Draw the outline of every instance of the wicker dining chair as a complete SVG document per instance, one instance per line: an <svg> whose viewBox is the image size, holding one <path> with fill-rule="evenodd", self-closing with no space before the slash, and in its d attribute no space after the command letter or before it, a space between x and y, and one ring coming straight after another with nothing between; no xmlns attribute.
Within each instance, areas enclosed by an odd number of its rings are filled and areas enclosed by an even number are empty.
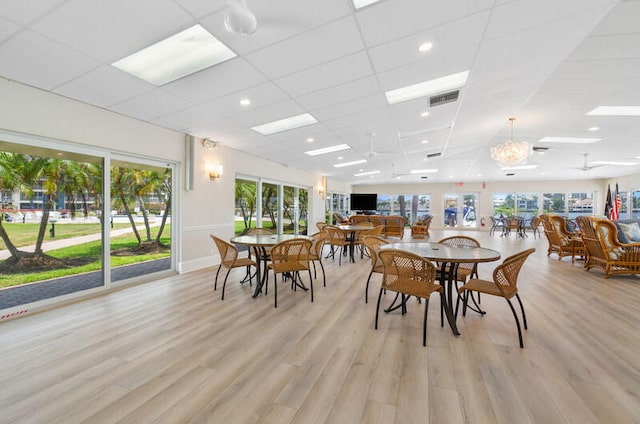
<svg viewBox="0 0 640 424"><path fill-rule="evenodd" d="M322 252L326 239L328 235L327 231L320 231L315 233L310 236L313 239L309 255L309 259L314 269L314 278L317 278L315 262L319 263L322 271L323 277L323 286L326 287L326 276L324 268L322 261Z"/></svg>
<svg viewBox="0 0 640 424"><path fill-rule="evenodd" d="M316 224L315 224L318 230L318 231L322 231L328 224L326 222L320 221L322 222L316 222Z"/></svg>
<svg viewBox="0 0 640 424"><path fill-rule="evenodd" d="M331 246L331 257L335 260L335 251L338 250L339 256L339 267L341 264L341 259L342 255L350 245L350 242L347 235L347 232L339 228L334 226L328 225L323 229L328 232L328 236L325 243Z"/></svg>
<svg viewBox="0 0 640 424"><path fill-rule="evenodd" d="M466 284L459 288L458 293L463 297L463 316L465 316L468 302L469 295L472 291L505 298L509 305L515 319L517 327L520 347L524 347L521 327L519 319L515 309L510 299L515 296L520 306L523 321L524 329L527 330L527 323L524 308L517 289L517 282L520 271L526 260L536 249L532 248L510 256L505 259L502 264L498 265L493 272L493 281L477 279L470 279Z"/></svg>
<svg viewBox="0 0 640 424"><path fill-rule="evenodd" d="M371 278L374 273L383 274L384 270L384 266L378 256L380 250L380 246L390 243L387 240L380 236L372 235L368 235L363 238L363 242L366 247L368 251L371 262L371 269L366 282L365 293L365 303L368 303L368 291Z"/></svg>
<svg viewBox="0 0 640 424"><path fill-rule="evenodd" d="M256 262L248 258L238 258L238 250L234 245L219 238L212 234L210 234L218 249L220 255L221 261L215 276L214 285L214 290L217 290L217 282L220 271L223 267L227 269L222 288L222 293L221 300L224 300L225 288L230 271L235 268L246 267L250 283L252 278L250 270L251 265L257 268L258 264Z"/></svg>
<svg viewBox="0 0 640 424"><path fill-rule="evenodd" d="M378 326L379 309L383 291L393 291L402 295L401 303L403 314L406 310L405 305L407 297L414 296L425 299L425 306L423 322L423 346L426 346L428 308L430 295L434 292L439 292L441 301L441 312L443 307L443 287L436 283L436 268L430 261L412 253L397 249L381 250L378 255L384 266L383 279L378 298L375 322L376 330ZM442 318L441 313L441 325L444 325Z"/></svg>
<svg viewBox="0 0 640 424"><path fill-rule="evenodd" d="M271 261L268 265L268 269L274 272L274 307L277 308L277 274L287 274L291 276L292 280L292 288L295 289L298 285L297 281L301 280L300 275L300 271L307 271L309 275L311 298L311 303L314 300L313 281L310 270L310 253L312 244L311 240L299 238L295 238L281 242L273 246L271 250ZM268 288L268 277L265 283L265 295L267 294Z"/></svg>

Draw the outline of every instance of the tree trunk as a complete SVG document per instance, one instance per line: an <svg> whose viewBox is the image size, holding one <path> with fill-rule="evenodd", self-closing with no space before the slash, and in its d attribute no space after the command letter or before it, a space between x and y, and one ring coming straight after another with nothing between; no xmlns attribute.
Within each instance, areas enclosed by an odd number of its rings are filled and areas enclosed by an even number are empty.
<svg viewBox="0 0 640 424"><path fill-rule="evenodd" d="M156 241L160 246L160 241L162 233L163 233L167 218L167 217L170 213L171 209L171 194L169 194L169 196L166 202L165 208L159 229L156 237Z"/></svg>
<svg viewBox="0 0 640 424"><path fill-rule="evenodd" d="M2 240L7 249L10 253L12 258L16 258L17 259L20 255L21 251L19 251L11 241L3 225L2 224L2 220L0 220L0 237Z"/></svg>
<svg viewBox="0 0 640 424"><path fill-rule="evenodd" d="M34 253L38 254L42 254L42 246L46 232L46 227L48 223L51 208L52 200L52 195L47 195L44 205L42 219L41 217L40 225L36 242Z"/></svg>
<svg viewBox="0 0 640 424"><path fill-rule="evenodd" d="M141 196L137 196L138 203L142 212L143 216L143 220L145 228L146 234L146 240L144 241L151 241L150 225L146 208L146 206L142 197Z"/></svg>
<svg viewBox="0 0 640 424"><path fill-rule="evenodd" d="M132 227L133 232L139 244L143 243L142 242L141 238L136 226L135 221L133 217L130 209L126 201L126 197L124 192L120 185L118 188L119 196L126 214Z"/></svg>

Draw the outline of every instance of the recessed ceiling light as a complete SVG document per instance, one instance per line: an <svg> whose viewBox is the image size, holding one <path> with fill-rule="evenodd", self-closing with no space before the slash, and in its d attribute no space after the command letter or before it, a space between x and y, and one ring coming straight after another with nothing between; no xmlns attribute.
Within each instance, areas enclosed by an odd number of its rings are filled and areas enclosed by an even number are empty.
<svg viewBox="0 0 640 424"><path fill-rule="evenodd" d="M594 143L603 139L599 138L588 138L566 137L544 137L538 141L540 142L547 143L566 143L581 144L585 144Z"/></svg>
<svg viewBox="0 0 640 424"><path fill-rule="evenodd" d="M385 92L385 95L389 104L392 104L438 93L459 88L465 85L469 74L469 70L461 72L407 86Z"/></svg>
<svg viewBox="0 0 640 424"><path fill-rule="evenodd" d="M345 159L344 158L343 156L340 156L336 159L341 160Z"/></svg>
<svg viewBox="0 0 640 424"><path fill-rule="evenodd" d="M195 25L185 30L113 63L113 66L157 86L160 86L237 56L235 53L199 25Z"/></svg>
<svg viewBox="0 0 640 424"><path fill-rule="evenodd" d="M359 172L363 172L365 170L363 169L359 169Z"/></svg>
<svg viewBox="0 0 640 424"><path fill-rule="evenodd" d="M596 126L594 126L589 128L588 129L588 130L594 132L599 130L600 128Z"/></svg>
<svg viewBox="0 0 640 424"><path fill-rule="evenodd" d="M337 168L355 165L363 163L366 163L367 161L366 159L363 159L354 161L336 164L332 165Z"/></svg>
<svg viewBox="0 0 640 424"><path fill-rule="evenodd" d="M426 52L430 50L433 46L434 45L430 42L426 42L422 44L421 44L418 49L421 52Z"/></svg>
<svg viewBox="0 0 640 424"><path fill-rule="evenodd" d="M421 113L420 116L422 117L426 117L430 115L430 112L429 111L425 111Z"/></svg>
<svg viewBox="0 0 640 424"><path fill-rule="evenodd" d="M640 106L599 106L594 109L585 115L592 116L640 116Z"/></svg>
<svg viewBox="0 0 640 424"><path fill-rule="evenodd" d="M352 0L355 8L357 10L364 7L375 3L381 0Z"/></svg>
<svg viewBox="0 0 640 424"><path fill-rule="evenodd" d="M248 99L241 99L240 102L241 105L246 106L250 105L251 103L252 102Z"/></svg>
<svg viewBox="0 0 640 424"><path fill-rule="evenodd" d="M515 166L501 167L501 170L527 170L534 169L538 167L538 165L518 165L520 166Z"/></svg>
<svg viewBox="0 0 640 424"><path fill-rule="evenodd" d="M412 174L422 174L433 173L437 173L438 171L438 169L416 169L409 172Z"/></svg>
<svg viewBox="0 0 640 424"><path fill-rule="evenodd" d="M356 177L363 176L379 174L382 171L378 170L376 170L374 171L362 172L354 174L352 175Z"/></svg>
<svg viewBox="0 0 640 424"><path fill-rule="evenodd" d="M603 165L622 166L635 166L640 165L640 163L623 162L613 161L593 161L588 164L593 165Z"/></svg>
<svg viewBox="0 0 640 424"><path fill-rule="evenodd" d="M272 122L259 125L250 128L253 130L264 135L269 135L317 123L317 121L313 116L308 113L305 113L298 115Z"/></svg>
<svg viewBox="0 0 640 424"><path fill-rule="evenodd" d="M307 144L308 143L312 143L314 142L314 138L310 137L306 139Z"/></svg>
<svg viewBox="0 0 640 424"><path fill-rule="evenodd" d="M477 174L477 177L482 177L482 174Z"/></svg>
<svg viewBox="0 0 640 424"><path fill-rule="evenodd" d="M343 150L350 149L350 146L347 144L338 144L340 145L335 145L323 148L308 151L304 152L306 154L310 156L315 156L339 151Z"/></svg>
<svg viewBox="0 0 640 424"><path fill-rule="evenodd" d="M426 140L422 140L421 143L422 144L428 144L429 141L425 139Z"/></svg>

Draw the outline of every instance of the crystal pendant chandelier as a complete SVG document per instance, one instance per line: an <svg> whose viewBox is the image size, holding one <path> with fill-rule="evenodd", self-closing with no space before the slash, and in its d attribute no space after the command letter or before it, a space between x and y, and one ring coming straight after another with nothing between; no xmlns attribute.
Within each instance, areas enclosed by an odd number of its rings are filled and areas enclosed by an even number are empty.
<svg viewBox="0 0 640 424"><path fill-rule="evenodd" d="M532 152L531 145L525 141L519 142L513 140L513 125L516 118L509 118L511 125L511 135L509 140L491 148L491 157L503 166L513 166L525 163L528 157Z"/></svg>

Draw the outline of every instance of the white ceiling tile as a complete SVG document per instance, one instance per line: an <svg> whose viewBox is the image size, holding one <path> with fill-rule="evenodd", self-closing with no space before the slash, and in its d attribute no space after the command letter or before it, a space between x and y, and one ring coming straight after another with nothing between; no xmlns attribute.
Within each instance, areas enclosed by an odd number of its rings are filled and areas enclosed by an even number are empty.
<svg viewBox="0 0 640 424"><path fill-rule="evenodd" d="M274 121L283 119L306 112L297 103L291 100L286 100L286 101L265 107L259 108L241 113L236 114L229 118L231 121L241 123L247 127L251 127Z"/></svg>
<svg viewBox="0 0 640 424"><path fill-rule="evenodd" d="M173 0L178 4L188 11L193 17L200 18L206 16L214 12L222 10L226 8L228 4L228 0Z"/></svg>
<svg viewBox="0 0 640 424"><path fill-rule="evenodd" d="M322 121L330 120L351 115L352 114L365 112L365 111L377 108L386 107L386 101L383 96L377 94L372 96L364 97L332 106L317 110L313 110L313 115L318 119Z"/></svg>
<svg viewBox="0 0 640 424"><path fill-rule="evenodd" d="M275 83L291 96L298 96L343 84L351 81L360 79L373 74L373 72L367 55L363 51L355 54L329 62L314 67L282 78L275 81Z"/></svg>
<svg viewBox="0 0 640 424"><path fill-rule="evenodd" d="M187 28L191 24L195 24L192 17L170 0L137 0L133 2L126 0L112 0L105 2L98 0L69 0L33 25L34 30L74 49L101 60L113 62Z"/></svg>
<svg viewBox="0 0 640 424"><path fill-rule="evenodd" d="M395 0L381 2L373 6L361 10L356 13L357 19L360 25L366 45L370 47L385 43L399 38L417 33L476 13L490 8L493 4L493 0L461 0L453 2L446 0L417 1L413 0Z"/></svg>
<svg viewBox="0 0 640 424"><path fill-rule="evenodd" d="M205 103L206 104L216 105L221 114L226 117L235 115L239 113L243 113L268 106L274 104L280 103L291 98L272 82L265 83L240 90L228 95ZM244 99L250 100L250 105L241 105L240 101Z"/></svg>
<svg viewBox="0 0 640 424"><path fill-rule="evenodd" d="M592 35L625 34L640 32L640 27L638 24L638 18L640 15L640 1L625 1L619 2L616 6L598 25L594 30Z"/></svg>
<svg viewBox="0 0 640 424"><path fill-rule="evenodd" d="M348 16L320 27L290 38L247 55L246 59L269 77L274 79L354 53L363 49L363 45L360 39L357 27L352 16Z"/></svg>
<svg viewBox="0 0 640 424"><path fill-rule="evenodd" d="M614 59L631 58L640 58L640 30L639 32L628 34L616 34L593 37L589 37L579 46L578 46L568 58L568 60Z"/></svg>
<svg viewBox="0 0 640 424"><path fill-rule="evenodd" d="M0 16L0 44L12 35L18 31L22 27Z"/></svg>
<svg viewBox="0 0 640 424"><path fill-rule="evenodd" d="M488 21L490 15L489 11L484 11L447 24L401 38L388 43L373 47L368 51L376 71L381 72L424 60L432 62L434 66L439 66L441 61L453 61L460 51L464 52L471 48L477 48ZM426 42L432 43L433 47L428 52L420 52L417 47Z"/></svg>
<svg viewBox="0 0 640 424"><path fill-rule="evenodd" d="M85 56L66 47L30 31L22 31L0 45L0 74L15 80L46 89L51 89L82 74L99 65L99 63L89 57Z"/></svg>
<svg viewBox="0 0 640 424"><path fill-rule="evenodd" d="M334 87L323 90L298 97L298 102L308 109L311 110L319 109L334 105L338 105L356 99L361 98L375 94L378 94L380 98L384 99L383 95L379 94L380 90L376 77L367 77Z"/></svg>
<svg viewBox="0 0 640 424"><path fill-rule="evenodd" d="M143 120L150 120L191 107L190 103L171 94L158 89L155 89L151 91L114 105L112 109L123 114L130 115Z"/></svg>
<svg viewBox="0 0 640 424"><path fill-rule="evenodd" d="M156 118L155 121L160 123L164 126L186 132L190 129L196 126L211 123L221 118L221 114L218 108L207 106L203 104L167 114Z"/></svg>
<svg viewBox="0 0 640 424"><path fill-rule="evenodd" d="M227 134L241 130L242 126L236 123L230 121L224 118L222 118L207 124L201 124L188 129L187 133L193 135L203 138L209 138L215 141L219 141L225 145L224 141Z"/></svg>
<svg viewBox="0 0 640 424"><path fill-rule="evenodd" d="M56 88L54 91L65 96L77 99L86 103L97 105L103 107L112 105L154 89L154 86L121 71L109 65L103 65L64 84Z"/></svg>
<svg viewBox="0 0 640 424"><path fill-rule="evenodd" d="M24 25L40 17L47 12L66 0L49 0L27 1L4 0L0 0L0 16L5 17L14 22Z"/></svg>
<svg viewBox="0 0 640 424"><path fill-rule="evenodd" d="M163 89L178 96L195 103L200 103L238 91L263 83L267 80L263 75L241 58L235 58L227 61L175 81L165 85Z"/></svg>

